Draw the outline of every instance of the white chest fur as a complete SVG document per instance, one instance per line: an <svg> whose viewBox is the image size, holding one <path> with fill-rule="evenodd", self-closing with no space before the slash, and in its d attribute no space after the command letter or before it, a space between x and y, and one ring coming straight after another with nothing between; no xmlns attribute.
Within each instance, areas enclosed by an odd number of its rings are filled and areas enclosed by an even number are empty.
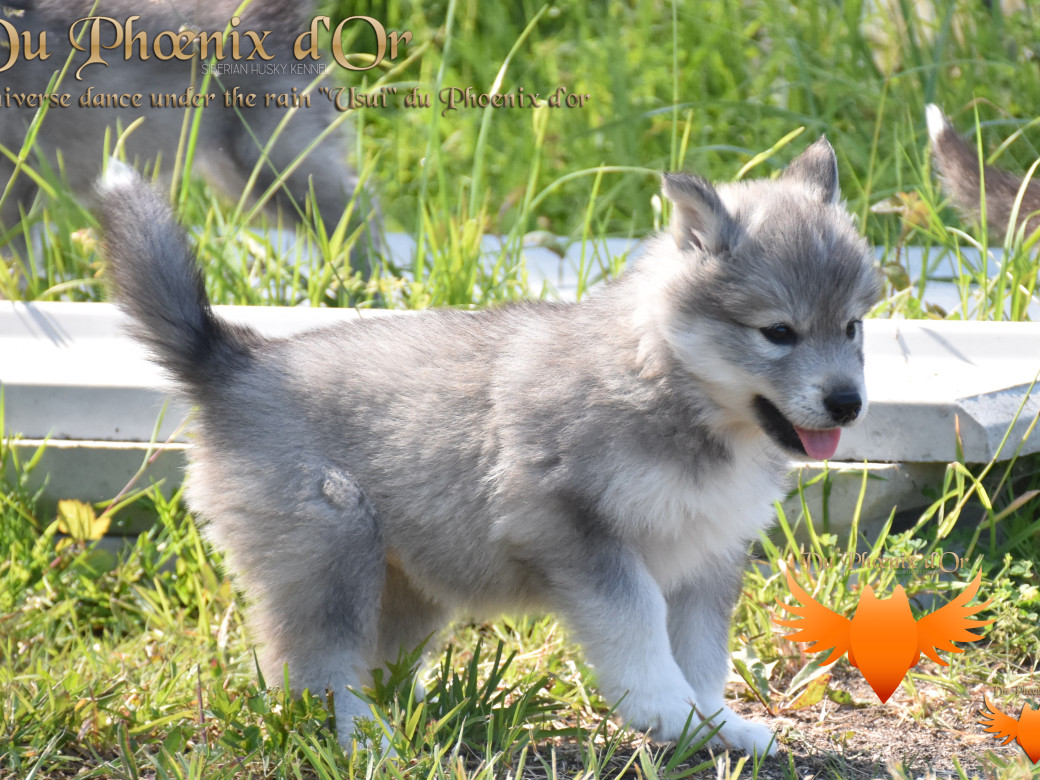
<svg viewBox="0 0 1040 780"><path fill-rule="evenodd" d="M778 471L773 454L764 449L762 437L732 442L731 458L706 470L695 471L674 463L631 463L620 473L603 499L603 507L617 524L618 529L642 549L649 570L666 593L678 586L711 558L731 560L735 552L742 550L773 518L773 502L782 497L783 474Z"/></svg>

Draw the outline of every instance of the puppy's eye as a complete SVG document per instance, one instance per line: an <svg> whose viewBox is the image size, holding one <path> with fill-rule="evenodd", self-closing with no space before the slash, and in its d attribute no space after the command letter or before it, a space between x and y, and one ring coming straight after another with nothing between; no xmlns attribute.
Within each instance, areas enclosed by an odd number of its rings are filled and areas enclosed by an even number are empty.
<svg viewBox="0 0 1040 780"><path fill-rule="evenodd" d="M775 323L759 330L771 343L779 345L793 345L797 339L797 335L792 327L783 323Z"/></svg>
<svg viewBox="0 0 1040 780"><path fill-rule="evenodd" d="M851 320L847 325L845 330L846 336L850 339L855 338L859 327L862 323L861 320Z"/></svg>

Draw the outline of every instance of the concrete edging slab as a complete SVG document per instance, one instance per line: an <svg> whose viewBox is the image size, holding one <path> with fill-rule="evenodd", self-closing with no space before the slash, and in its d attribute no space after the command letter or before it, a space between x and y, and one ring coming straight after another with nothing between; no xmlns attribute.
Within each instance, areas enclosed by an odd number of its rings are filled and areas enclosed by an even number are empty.
<svg viewBox="0 0 1040 780"><path fill-rule="evenodd" d="M884 476L887 487L870 499L869 516L887 515L893 503L911 502L921 480L955 458L958 427L966 461L982 463L993 458L1040 451L1040 431L1027 432L1040 412L1040 392L1030 392L1040 366L1040 324L939 321L869 320L864 328L870 410L863 424L845 433L834 461L843 461L842 475L851 468L854 478L834 478L858 491L863 462L870 473ZM171 398L169 384L122 329L122 315L110 304L0 302L0 384L4 391L6 433L23 436L22 453L45 438L51 442L45 460L50 477L45 493L50 498L75 497L96 501L112 497L138 469L148 441L173 441L169 455L160 456L155 476L176 485L183 456L185 405ZM217 307L221 314L272 335L284 335L333 322L367 317L408 315L388 312L274 307ZM832 515L850 513L852 505L836 513L837 492L832 492ZM1004 447L999 447L1017 413L1018 419ZM813 473L814 464L799 464L803 476ZM155 426L165 406L162 426Z"/></svg>

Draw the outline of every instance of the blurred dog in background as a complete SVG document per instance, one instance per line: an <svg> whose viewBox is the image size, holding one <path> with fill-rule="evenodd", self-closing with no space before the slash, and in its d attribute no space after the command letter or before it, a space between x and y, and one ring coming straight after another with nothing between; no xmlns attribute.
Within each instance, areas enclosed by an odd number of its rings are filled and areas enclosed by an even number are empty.
<svg viewBox="0 0 1040 780"><path fill-rule="evenodd" d="M984 203L986 223L993 237L1002 240L1014 218L1014 230L1024 229L1024 234L1027 238L1040 227L1040 180L1032 179L1027 181L1011 172L988 165L981 166L975 146L967 143L957 132L938 106L933 104L926 107L926 119L934 157L943 186L957 210L968 219L980 222Z"/></svg>
<svg viewBox="0 0 1040 780"><path fill-rule="evenodd" d="M184 95L188 88L216 95L202 110L192 165L212 186L236 200L249 188L254 202L285 175L264 206L270 214L279 213L293 224L305 221L307 198L330 233L350 207L353 226L369 219L374 229L379 216L350 165L343 135L334 131L321 137L338 115L330 101L317 96L279 127L288 109L264 105L265 94L299 95L326 67L324 62L293 57L293 40L310 26L312 5L291 0L254 0L240 10L238 56L215 61L160 59L145 46L146 60L137 44L127 59L123 45L103 52L107 65L89 64L78 81L74 74L87 60L88 52L76 52L59 86L47 88L72 51L69 35L85 32L77 19L104 16L123 24L134 15L133 31L145 33L151 42L160 31L225 32L242 0L160 0L144 3L126 0L5 0L6 20L20 34L28 32L35 47L39 34L45 31L49 59L26 59L25 50L1 76L10 94L69 92L71 106L50 107L38 128L34 148L26 163L56 172L90 206L106 149L110 155L120 133L141 116L145 121L125 137L125 157L140 169L157 166L168 181L179 157L184 158L186 108L152 106L150 95ZM6 154L0 156L0 189L10 186L0 208L0 227L9 238L17 238L21 219L37 195L38 184ZM0 144L16 157L39 109L15 104L0 109ZM78 98L90 87L92 96L142 95L141 106L81 107ZM223 93L237 89L239 95L257 95L256 105L225 105ZM254 57L256 46L246 31L269 31L260 44L270 60ZM108 22L99 26L102 45L114 43L115 26ZM366 247L354 252L354 264L365 266ZM369 250L378 230L365 233ZM210 81L203 91L203 79L211 69Z"/></svg>

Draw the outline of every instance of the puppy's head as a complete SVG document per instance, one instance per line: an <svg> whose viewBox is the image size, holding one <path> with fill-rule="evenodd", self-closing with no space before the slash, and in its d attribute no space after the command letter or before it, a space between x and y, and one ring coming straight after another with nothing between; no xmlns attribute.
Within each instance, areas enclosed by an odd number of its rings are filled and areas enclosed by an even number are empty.
<svg viewBox="0 0 1040 780"><path fill-rule="evenodd" d="M659 267L645 271L657 284L658 326L681 367L713 399L729 423L757 426L784 450L822 460L834 455L842 428L852 424L866 412L861 320L880 296L880 281L868 246L839 200L837 161L830 145L823 137L792 162L780 178L715 186L698 177L672 173L664 177L663 192L674 205L670 236L646 262Z"/></svg>

